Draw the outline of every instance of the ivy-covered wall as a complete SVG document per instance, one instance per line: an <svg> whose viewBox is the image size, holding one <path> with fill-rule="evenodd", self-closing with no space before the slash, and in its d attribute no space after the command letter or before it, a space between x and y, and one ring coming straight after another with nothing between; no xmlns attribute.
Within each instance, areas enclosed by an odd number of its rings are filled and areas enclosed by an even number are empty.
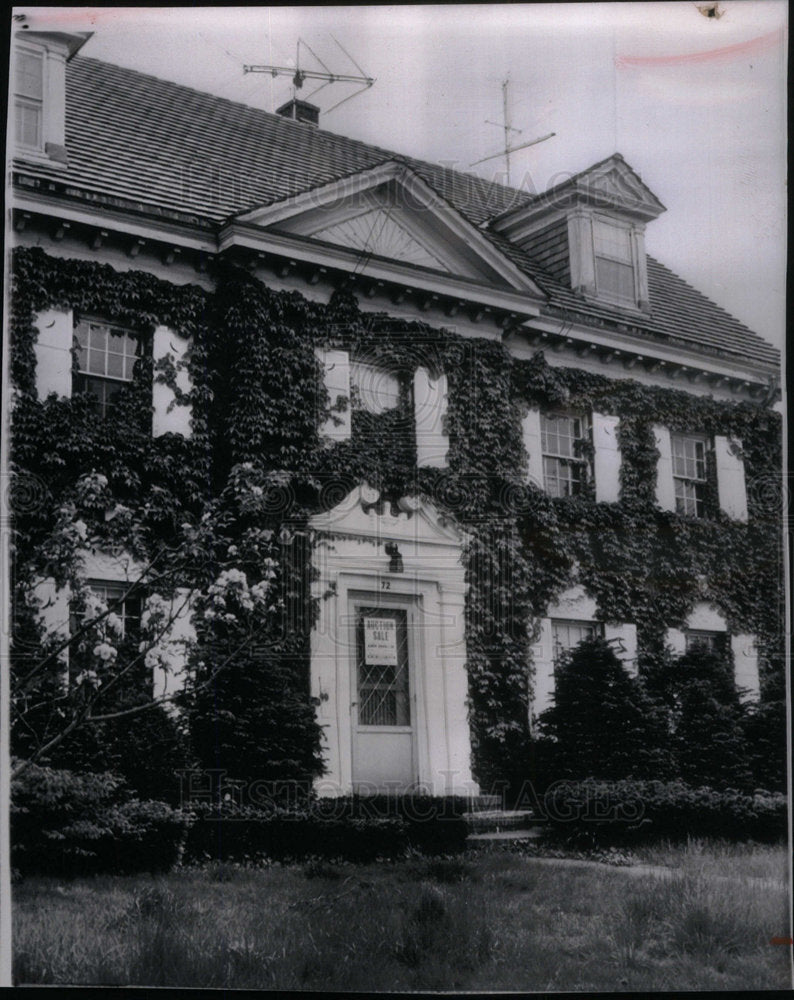
<svg viewBox="0 0 794 1000"><path fill-rule="evenodd" d="M108 265L50 258L42 250L18 249L13 256L12 374L17 390L13 414L13 467L44 484L41 502L16 514L15 563L24 574L64 575L44 541L63 503L74 499L78 478L92 469L108 478L101 505L84 512L96 536L143 557L160 541L174 538L186 521L195 525L233 493L242 466L259 492L238 520L227 516L219 543L187 570L207 588L218 573L256 559L257 547L238 553L234 538L266 529L268 558L294 559L295 549L272 544L286 525L288 538L299 536L309 514L337 503L362 479L390 497L418 491L467 528L467 648L475 774L484 784L498 776L506 755L526 737L532 642L549 603L575 581L592 593L602 620L637 623L641 672L660 656L667 627L680 627L696 601L714 602L734 631L759 637L762 694L783 672L780 540L775 485L780 467L780 415L752 403L729 403L548 364L539 352L529 362L512 358L503 344L360 312L352 291L341 287L326 306L268 288L245 270L219 265L214 294L195 286L175 286L140 271L117 273ZM98 418L85 397L37 399L35 384L35 313L53 306L112 321L140 332L145 342L160 323L190 338L192 437L151 436L151 380L174 382L173 367L139 358L133 381L107 419ZM448 468L417 468L408 394L400 407L377 416L353 407L351 440L323 447L317 429L330 410L314 348L324 343L342 347L358 358L409 375L420 365L449 375ZM591 496L552 499L528 483L520 428L523 408L562 405L618 415L622 462L620 503L597 503ZM742 439L748 489L749 523L732 522L714 508L709 519L694 520L656 509L654 422L675 429L736 436ZM310 603L298 580L291 599L304 604L302 633L278 649L296 677L308 678ZM104 509L120 503L125 516L105 521Z"/></svg>

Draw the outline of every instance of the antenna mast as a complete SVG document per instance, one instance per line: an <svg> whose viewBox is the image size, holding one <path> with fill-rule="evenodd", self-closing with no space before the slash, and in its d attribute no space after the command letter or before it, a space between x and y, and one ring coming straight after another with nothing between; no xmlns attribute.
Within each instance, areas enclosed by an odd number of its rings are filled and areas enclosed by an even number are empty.
<svg viewBox="0 0 794 1000"><path fill-rule="evenodd" d="M496 125L504 130L504 149L498 153L487 156L468 165L474 166L498 157L504 157L506 166L506 177L507 187L511 184L510 171L510 154L544 141L556 135L554 132L518 145L510 146L510 132L521 134L522 130L513 127L510 123L508 97L509 76L502 82L503 102L503 123L499 123L486 120L487 124Z"/></svg>
<svg viewBox="0 0 794 1000"><path fill-rule="evenodd" d="M376 79L367 76L353 58L335 37L331 36L336 44L359 71L359 75L333 73L304 40L298 38L295 67L268 65L243 65L243 73L268 73L274 77L281 75L291 75L295 96L307 79L325 81L307 96L307 100L328 85L336 82L357 83L363 85L357 91L328 109L324 114L328 113L372 86ZM323 71L302 69L300 64L301 44L305 47L318 63L323 67Z"/></svg>

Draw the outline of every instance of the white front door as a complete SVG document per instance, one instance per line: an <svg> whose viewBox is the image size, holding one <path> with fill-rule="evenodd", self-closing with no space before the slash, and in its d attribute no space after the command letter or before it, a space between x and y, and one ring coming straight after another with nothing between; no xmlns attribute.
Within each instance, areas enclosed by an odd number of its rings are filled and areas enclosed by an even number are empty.
<svg viewBox="0 0 794 1000"><path fill-rule="evenodd" d="M361 792L396 791L414 784L417 778L415 735L416 725L415 677L417 644L413 635L414 611L413 603L379 603L373 594L373 600L360 599L351 602L351 619L354 636L351 646L353 654L352 769L354 790Z"/></svg>

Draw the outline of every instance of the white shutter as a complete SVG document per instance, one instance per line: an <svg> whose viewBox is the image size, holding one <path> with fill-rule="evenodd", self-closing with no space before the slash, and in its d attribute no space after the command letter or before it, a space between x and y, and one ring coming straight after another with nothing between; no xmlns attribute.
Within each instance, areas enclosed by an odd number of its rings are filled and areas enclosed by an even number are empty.
<svg viewBox="0 0 794 1000"><path fill-rule="evenodd" d="M619 624L604 624L604 639L609 640L618 640L612 644L616 654L628 672L634 676L637 676L637 632L636 625L631 623L621 623Z"/></svg>
<svg viewBox="0 0 794 1000"><path fill-rule="evenodd" d="M414 403L417 461L417 467L446 467L449 444L444 425L447 408L448 377L443 373L437 378L432 378L426 369L418 368L414 375Z"/></svg>
<svg viewBox="0 0 794 1000"><path fill-rule="evenodd" d="M618 444L617 433L619 417L592 412L592 420L594 455L594 471L596 500L600 502L615 502L619 499L621 454Z"/></svg>
<svg viewBox="0 0 794 1000"><path fill-rule="evenodd" d="M672 647L675 655L680 656L686 652L686 637L683 631L672 628L666 630L665 645Z"/></svg>
<svg viewBox="0 0 794 1000"><path fill-rule="evenodd" d="M189 344L188 340L163 326L157 326L153 336L153 359L155 366L152 395L153 409L153 420L152 429L154 438L169 432L191 437L191 409L189 405L177 402L173 389L158 379L156 363L169 354L176 368L176 384L179 390L186 393L191 390L192 384L188 373L184 366Z"/></svg>
<svg viewBox="0 0 794 1000"><path fill-rule="evenodd" d="M544 489L543 462L541 443L541 418L539 409L531 408L522 421L522 439L528 458L528 481L540 489Z"/></svg>
<svg viewBox="0 0 794 1000"><path fill-rule="evenodd" d="M342 441L349 439L351 435L350 369L348 352L334 349L316 348L316 354L324 369L324 385L329 397L329 404L333 411L320 427L320 434L327 442ZM333 409L340 397L344 397L346 405L343 411Z"/></svg>
<svg viewBox="0 0 794 1000"><path fill-rule="evenodd" d="M545 618L540 621L540 637L531 647L534 669L532 700L532 712L536 716L552 705L552 696L554 689L553 645L551 619Z"/></svg>
<svg viewBox="0 0 794 1000"><path fill-rule="evenodd" d="M191 592L186 588L177 588L171 603L171 621L160 644L166 666L156 666L153 672L153 689L155 698L173 695L183 687L185 676L184 672L188 647L195 638L195 632L192 621L189 597Z"/></svg>
<svg viewBox="0 0 794 1000"><path fill-rule="evenodd" d="M722 511L730 517L740 521L747 521L747 502L743 459L736 453L741 447L741 442L722 436L715 436L714 442L718 487L719 504Z"/></svg>
<svg viewBox="0 0 794 1000"><path fill-rule="evenodd" d="M675 511L675 503L670 432L665 426L655 424L653 428L656 446L659 452L659 458L657 464L656 503L664 510Z"/></svg>
<svg viewBox="0 0 794 1000"><path fill-rule="evenodd" d="M43 401L51 392L63 397L71 397L72 389L72 368L73 318L72 310L47 310L37 315L35 325L39 332L34 347L36 362L36 386L38 398Z"/></svg>
<svg viewBox="0 0 794 1000"><path fill-rule="evenodd" d="M38 616L42 627L47 637L56 637L57 641L65 641L70 635L70 607L71 591L68 586L58 589L53 578L49 577L45 579L39 579L34 586L34 595L38 603ZM62 667L64 684L68 684L68 649L63 649L58 656L58 660Z"/></svg>
<svg viewBox="0 0 794 1000"><path fill-rule="evenodd" d="M734 662L734 674L736 686L744 700L758 701L760 696L760 686L757 649L755 637L751 635L741 634L731 637L731 645Z"/></svg>

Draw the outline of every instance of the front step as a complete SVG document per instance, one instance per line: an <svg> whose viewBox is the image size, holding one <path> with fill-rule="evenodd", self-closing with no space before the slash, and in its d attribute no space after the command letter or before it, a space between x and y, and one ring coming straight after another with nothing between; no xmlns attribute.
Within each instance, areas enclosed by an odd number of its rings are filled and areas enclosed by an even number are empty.
<svg viewBox="0 0 794 1000"><path fill-rule="evenodd" d="M471 834L490 833L498 833L508 831L525 829L532 823L534 816L531 810L508 810L492 809L465 813L464 818Z"/></svg>
<svg viewBox="0 0 794 1000"><path fill-rule="evenodd" d="M520 843L532 841L538 839L542 836L542 830L538 827L531 828L471 833L466 838L467 847L480 849L484 848L504 846L516 842Z"/></svg>
<svg viewBox="0 0 794 1000"><path fill-rule="evenodd" d="M501 796L494 794L482 794L469 797L468 802L468 813L476 813L490 811L499 810L502 804L502 800Z"/></svg>

